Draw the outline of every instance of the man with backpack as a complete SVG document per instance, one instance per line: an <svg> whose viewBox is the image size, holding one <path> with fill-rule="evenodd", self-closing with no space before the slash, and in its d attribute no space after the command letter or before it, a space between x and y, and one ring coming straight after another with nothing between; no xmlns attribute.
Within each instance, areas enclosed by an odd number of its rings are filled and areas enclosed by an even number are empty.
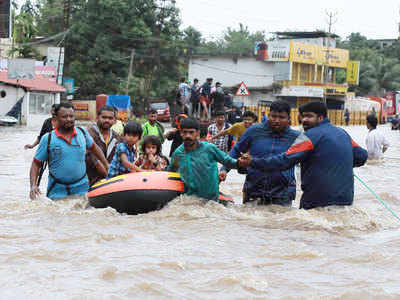
<svg viewBox="0 0 400 300"><path fill-rule="evenodd" d="M215 88L215 89L210 95L210 97L212 104L214 114L219 111L224 111L225 95L220 82L217 82Z"/></svg>
<svg viewBox="0 0 400 300"><path fill-rule="evenodd" d="M189 113L193 116L197 115L199 112L200 94L200 88L199 81L196 77L196 79L194 79L193 84L191 88L191 95L190 102L191 100L192 111Z"/></svg>
<svg viewBox="0 0 400 300"><path fill-rule="evenodd" d="M30 171L30 198L34 201L41 193L37 183L40 166L47 161L49 168L49 176L47 192L47 197L53 200L64 198L71 195L81 196L87 193L89 188L89 182L86 173L86 167L85 158L87 150L95 154L107 171L109 165L100 148L94 143L92 138L86 130L80 127L75 127L75 123L73 106L69 103L62 103L54 109L57 120L57 128L49 133L45 134L40 141L39 146L32 163Z"/></svg>

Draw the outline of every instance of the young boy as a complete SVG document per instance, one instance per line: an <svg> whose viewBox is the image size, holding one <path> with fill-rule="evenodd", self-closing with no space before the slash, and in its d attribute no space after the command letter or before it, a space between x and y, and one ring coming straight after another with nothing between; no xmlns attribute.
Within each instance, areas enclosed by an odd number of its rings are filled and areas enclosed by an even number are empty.
<svg viewBox="0 0 400 300"><path fill-rule="evenodd" d="M124 128L123 133L124 137L124 141L117 145L116 151L113 159L109 167L107 179L123 174L141 171L141 169L134 164L136 151L135 145L141 138L143 130L141 125L134 121L129 121Z"/></svg>

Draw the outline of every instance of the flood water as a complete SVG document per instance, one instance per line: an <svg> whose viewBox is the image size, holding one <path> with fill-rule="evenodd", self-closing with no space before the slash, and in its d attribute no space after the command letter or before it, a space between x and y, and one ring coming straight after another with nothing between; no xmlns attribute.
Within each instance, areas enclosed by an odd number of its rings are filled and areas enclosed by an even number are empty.
<svg viewBox="0 0 400 300"><path fill-rule="evenodd" d="M84 199L54 202L42 197L36 201L29 200L29 169L35 150L23 150L24 144L33 142L41 126L41 120L28 127L0 128L0 267L0 299L154 299L364 299L400 299L400 223L357 180L355 184L355 198L353 207L298 210L298 200L291 209L276 206L260 207L236 206L226 207L210 201L207 205L192 197L182 197L173 201L162 210L138 216L121 215L111 208L103 209L88 208ZM370 163L354 171L395 211L400 214L400 132L392 130L387 125L379 127L386 135L391 145L383 161ZM240 202L244 176L231 171L221 188ZM363 125L345 128L360 145L365 145L367 130ZM46 181L40 187L44 193Z"/></svg>

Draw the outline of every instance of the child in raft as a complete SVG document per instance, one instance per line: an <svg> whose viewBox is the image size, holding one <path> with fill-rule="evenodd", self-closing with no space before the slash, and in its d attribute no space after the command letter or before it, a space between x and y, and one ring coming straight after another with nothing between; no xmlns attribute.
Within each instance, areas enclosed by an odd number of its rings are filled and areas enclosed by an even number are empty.
<svg viewBox="0 0 400 300"><path fill-rule="evenodd" d="M167 159L163 156L161 152L162 148L160 138L154 135L149 135L145 137L142 146L141 153L138 158L135 162L135 166L140 168L141 170L160 171L164 171L168 165Z"/></svg>
<svg viewBox="0 0 400 300"><path fill-rule="evenodd" d="M123 130L124 141L118 144L116 148L115 154L109 168L108 173L107 179L120 175L132 172L138 172L142 170L134 164L136 151L136 147L135 146L141 138L143 130L141 125L134 121L129 121L125 126Z"/></svg>

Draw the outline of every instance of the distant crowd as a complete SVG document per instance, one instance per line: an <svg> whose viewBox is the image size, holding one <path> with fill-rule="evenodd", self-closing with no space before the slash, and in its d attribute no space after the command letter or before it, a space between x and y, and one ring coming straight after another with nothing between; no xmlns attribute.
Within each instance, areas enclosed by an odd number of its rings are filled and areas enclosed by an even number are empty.
<svg viewBox="0 0 400 300"><path fill-rule="evenodd" d="M172 108L175 113L184 113L192 117L209 120L217 112L219 112L232 109L233 105L233 98L228 89L223 90L221 82L217 82L213 86L213 78L207 78L205 82L200 86L198 78L193 80L193 84L182 77L177 89L176 107Z"/></svg>

